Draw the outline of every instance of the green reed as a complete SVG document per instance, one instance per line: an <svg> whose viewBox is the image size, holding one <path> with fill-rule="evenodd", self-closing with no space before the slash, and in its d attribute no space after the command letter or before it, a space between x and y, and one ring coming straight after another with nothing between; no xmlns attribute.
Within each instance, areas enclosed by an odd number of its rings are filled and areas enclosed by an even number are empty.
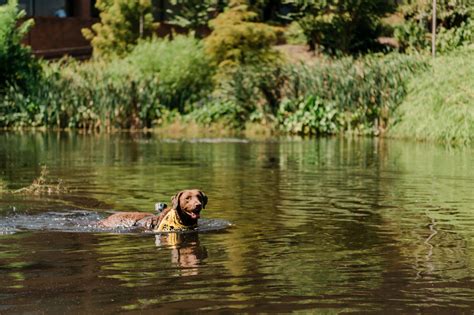
<svg viewBox="0 0 474 315"><path fill-rule="evenodd" d="M319 63L312 65L299 64L287 67L287 84L284 93L285 101L280 109L279 120L285 130L296 133L321 133L316 130L328 130L322 133L336 133L340 131L377 134L387 127L392 112L402 101L407 93L407 83L413 73L427 68L427 61L416 57L396 54L392 54L385 56L371 55L357 59L350 57L338 59L322 59ZM307 116L307 121L313 121L313 125L302 126L295 128L293 115L302 116L301 111L312 112L317 116L323 117L328 124L327 128L320 124L321 119L312 119Z"/></svg>
<svg viewBox="0 0 474 315"><path fill-rule="evenodd" d="M432 70L421 74L411 81L408 87L409 94L395 113L398 122L389 131L389 136L412 139L436 141L454 145L472 143L474 139L474 50L467 48L453 54L439 57L432 61Z"/></svg>

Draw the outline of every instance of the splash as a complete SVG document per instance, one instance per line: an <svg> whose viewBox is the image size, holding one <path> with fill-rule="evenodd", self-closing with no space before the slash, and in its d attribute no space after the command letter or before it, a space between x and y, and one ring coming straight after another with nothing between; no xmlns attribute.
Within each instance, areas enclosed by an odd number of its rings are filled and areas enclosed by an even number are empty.
<svg viewBox="0 0 474 315"><path fill-rule="evenodd" d="M79 232L90 233L101 232L124 233L155 233L134 228L117 228L111 229L98 226L96 223L109 214L91 211L79 210L68 210L70 211L58 212L54 211L42 213L37 215L19 214L13 214L0 219L0 235L5 234L11 234L23 231L47 231L70 232ZM226 220L216 219L201 219L196 231L201 232L207 232L223 230L233 225Z"/></svg>

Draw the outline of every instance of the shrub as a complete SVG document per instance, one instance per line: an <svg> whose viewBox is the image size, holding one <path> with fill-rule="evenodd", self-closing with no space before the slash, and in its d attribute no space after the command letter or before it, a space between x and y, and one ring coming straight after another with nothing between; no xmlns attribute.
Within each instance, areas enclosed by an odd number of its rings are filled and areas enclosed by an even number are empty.
<svg viewBox="0 0 474 315"><path fill-rule="evenodd" d="M19 89L23 92L28 93L36 84L41 74L40 62L33 57L29 48L21 44L21 41L33 24L33 20L29 20L22 22L18 22L25 17L25 12L18 10L18 1L10 0L8 4L0 6L0 96L13 86Z"/></svg>
<svg viewBox="0 0 474 315"><path fill-rule="evenodd" d="M188 120L194 121L200 124L205 125L210 125L214 123L221 122L226 126L231 128L238 129L242 127L245 122L245 114L244 110L233 102L229 101L220 102L217 100L212 100L197 108L187 116Z"/></svg>
<svg viewBox="0 0 474 315"><path fill-rule="evenodd" d="M437 41L436 43L438 53L446 53L457 49L464 46L467 46L474 43L474 20L469 19L465 22L462 22L459 27L450 29L442 28L440 30L437 37Z"/></svg>
<svg viewBox="0 0 474 315"><path fill-rule="evenodd" d="M101 21L93 25L91 29L83 29L82 32L85 38L91 41L93 52L95 57L110 58L115 55L122 56L131 51L140 39L151 37L158 24L153 22L152 5L152 0L131 1L127 0L97 0L96 7L101 11L100 15Z"/></svg>
<svg viewBox="0 0 474 315"><path fill-rule="evenodd" d="M326 135L338 133L343 130L344 122L341 111L339 111L337 106L330 102L325 102L317 97L313 96L310 96L305 99L297 100L286 100L282 102L278 114L278 120L282 129L293 134L308 135Z"/></svg>
<svg viewBox="0 0 474 315"><path fill-rule="evenodd" d="M226 72L226 76L219 81L213 96L220 102L225 103L229 102L234 104L241 109L245 120L255 117L265 117L269 115L275 115L278 109L281 99L285 78L284 68L280 63L268 64L244 65L230 70Z"/></svg>
<svg viewBox="0 0 474 315"><path fill-rule="evenodd" d="M0 104L0 113L10 113L0 119L0 126L47 126L94 129L120 129L150 127L159 122L165 112L177 109L182 111L210 93L212 89L212 70L204 54L201 42L191 37L177 36L174 41L159 39L140 42L126 58L116 58L106 61L97 59L86 62L79 62L68 59L44 65L44 79L33 94L27 95L15 89L10 89Z"/></svg>
<svg viewBox="0 0 474 315"><path fill-rule="evenodd" d="M437 20L437 37L436 48L441 54L469 44L473 43L474 39L473 35L474 29L472 19L473 10L469 0L452 0L448 1L438 1ZM394 34L400 45L401 51L412 52L428 52L430 49L430 40L432 24L432 6L431 1L414 1L400 7L400 12L405 19L405 22L397 27Z"/></svg>
<svg viewBox="0 0 474 315"><path fill-rule="evenodd" d="M200 30L207 28L210 20L220 11L222 11L223 1L221 0L170 0L171 7L166 11L170 16L168 23L182 27L193 31Z"/></svg>
<svg viewBox="0 0 474 315"><path fill-rule="evenodd" d="M321 103L329 109L336 108L343 115L336 118L344 117L344 131L363 133L377 133L386 127L391 113L403 99L406 94L406 84L412 73L427 67L427 63L423 59L395 54L384 57L370 55L359 59L348 57L340 59L322 59L320 64L314 65L291 65L286 69L287 79L286 90L282 93L286 99L295 103L292 108L307 108L318 105L317 109L321 108ZM314 96L319 102L307 104L303 101L310 99ZM292 116L287 113L285 117Z"/></svg>
<svg viewBox="0 0 474 315"><path fill-rule="evenodd" d="M212 78L214 71L203 49L202 42L189 36L177 35L173 40L159 39L155 39L140 42L134 49L125 59L135 69L143 74L157 76L159 81L157 86L160 103L171 109L177 109L182 112L185 110L185 105L189 105L199 100L212 92Z"/></svg>
<svg viewBox="0 0 474 315"><path fill-rule="evenodd" d="M279 29L265 24L256 22L257 14L248 10L248 6L237 1L233 1L228 8L209 23L213 30L209 37L205 41L205 49L210 58L213 63L221 68L234 67L239 65L258 64L262 64L275 62L280 55L271 47L276 42Z"/></svg>
<svg viewBox="0 0 474 315"><path fill-rule="evenodd" d="M45 79L34 94L26 96L20 92L12 89L2 101L1 107L11 112L0 120L0 125L10 127L35 126L48 126L66 128L102 129L151 127L156 120L160 118L164 108L160 105L157 90L158 80L155 76L140 75L130 64L123 61L117 61L110 63L96 61L81 63L71 60L65 60L59 63L53 63L45 66Z"/></svg>
<svg viewBox="0 0 474 315"><path fill-rule="evenodd" d="M369 51L375 49L378 45L376 40L382 30L381 27L380 18L395 10L395 1L377 0L362 0L358 1L348 0L311 1L305 0L291 0L287 2L292 4L297 8L297 12L293 16L302 28L311 49L317 49L333 54L341 52L345 54L350 54Z"/></svg>
<svg viewBox="0 0 474 315"><path fill-rule="evenodd" d="M424 28L419 22L413 21L407 21L407 22L397 25L394 30L394 36L399 44L399 51L408 53L419 52L426 50L430 47L430 41Z"/></svg>

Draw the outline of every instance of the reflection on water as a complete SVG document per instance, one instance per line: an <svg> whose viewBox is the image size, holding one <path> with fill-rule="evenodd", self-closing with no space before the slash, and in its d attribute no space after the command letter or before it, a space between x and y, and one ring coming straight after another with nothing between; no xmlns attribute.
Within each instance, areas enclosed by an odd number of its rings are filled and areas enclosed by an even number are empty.
<svg viewBox="0 0 474 315"><path fill-rule="evenodd" d="M198 233L168 233L168 234L155 235L155 243L158 248L163 248L163 247L171 249L171 262L177 266L182 276L193 276L198 274L198 268L200 264L207 256L207 251L204 246L200 246Z"/></svg>
<svg viewBox="0 0 474 315"><path fill-rule="evenodd" d="M450 150L432 145L366 139L350 140L342 139L259 141L214 140L164 141L155 136L136 134L104 135L5 133L0 135L0 225L6 232L0 238L0 312L96 313L135 310L158 312L202 311L281 312L295 311L360 312L467 312L474 307L474 242L474 157L472 150ZM155 202L167 202L176 191L190 187L201 188L209 197L209 205L202 215L211 228L223 220L233 222L233 227L226 230L158 236L147 234L122 234L63 228L72 209L83 209L100 217L110 210L133 210L152 211ZM53 176L63 179L71 189L66 196L22 196L5 193L28 185L38 174L45 163ZM43 225L43 229L12 229L11 217L18 228L22 219L35 221L27 224Z"/></svg>

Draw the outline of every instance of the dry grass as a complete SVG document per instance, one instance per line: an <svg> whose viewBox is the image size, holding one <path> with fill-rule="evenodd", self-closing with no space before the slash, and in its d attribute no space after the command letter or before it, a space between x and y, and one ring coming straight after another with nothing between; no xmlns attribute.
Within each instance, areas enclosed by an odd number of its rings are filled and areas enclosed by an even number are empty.
<svg viewBox="0 0 474 315"><path fill-rule="evenodd" d="M67 193L69 190L64 184L61 179L54 181L48 178L49 172L46 166L44 165L41 170L40 177L36 178L30 186L19 189L12 192L15 194L30 194L34 195L49 194L54 194Z"/></svg>

